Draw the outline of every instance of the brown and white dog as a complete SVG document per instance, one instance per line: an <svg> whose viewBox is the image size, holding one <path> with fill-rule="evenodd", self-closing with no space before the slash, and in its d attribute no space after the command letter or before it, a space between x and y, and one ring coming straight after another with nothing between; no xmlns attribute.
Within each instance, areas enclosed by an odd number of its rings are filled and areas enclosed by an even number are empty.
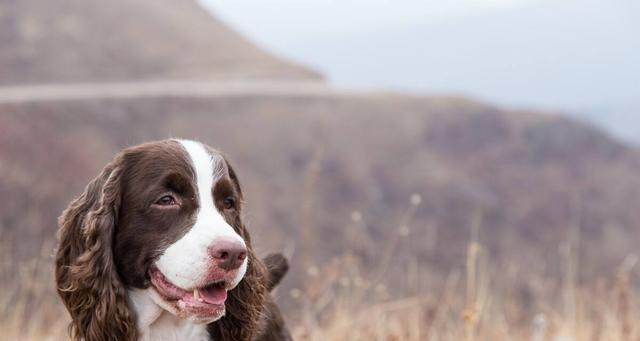
<svg viewBox="0 0 640 341"><path fill-rule="evenodd" d="M269 278L269 270L253 252L248 232L241 219L242 193L236 173L220 152L196 141L174 139L144 144L126 149L117 155L87 187L82 195L73 201L60 217L59 244L56 260L56 280L59 293L71 315L70 332L72 339L90 341L107 340L290 340L289 335L278 310L268 292L279 279L278 274Z"/></svg>

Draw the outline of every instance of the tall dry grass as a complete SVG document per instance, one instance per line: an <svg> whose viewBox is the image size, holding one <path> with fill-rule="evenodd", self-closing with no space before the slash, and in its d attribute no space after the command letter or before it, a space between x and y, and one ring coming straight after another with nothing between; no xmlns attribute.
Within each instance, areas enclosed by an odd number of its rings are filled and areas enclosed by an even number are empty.
<svg viewBox="0 0 640 341"><path fill-rule="evenodd" d="M530 302L526 303L500 288L509 287L509 283L501 283L500 269L491 269L491 265L484 260L485 252L480 244L471 241L464 271L452 270L438 291L431 288L399 298L385 299L385 285L377 284L374 289L375 295L369 295L370 283L365 279L334 273L335 269L328 269L315 274L315 278L331 278L330 284L323 284L323 288L309 293L295 289L288 293L312 309L305 312L307 317L312 316L313 322L303 321L294 326L293 331L296 340L474 340L586 341L640 341L640 303L631 288L629 275L638 258L630 255L619 268L615 277L609 280L601 279L592 285L577 286L575 282L559 285L562 289L551 295L532 297ZM527 281L542 283L550 281L565 282L570 278L543 279L532 277Z"/></svg>
<svg viewBox="0 0 640 341"><path fill-rule="evenodd" d="M305 266L305 279L294 289L275 293L277 297L293 301L292 308L284 312L288 318L290 328L296 340L431 340L499 341L506 340L557 341L640 341L640 305L630 277L639 258L631 254L606 278L587 283L579 282L576 274L581 265L577 257L576 240L566 242L557 258L562 270L557 277L545 277L525 269L519 269L529 287L536 289L521 295L520 286L482 245L482 215L480 211L471 218L467 258L444 275L417 261L398 263L398 255L404 253L403 244L412 237L411 220L421 202L420 196L414 195L402 220L387 239L378 243L382 251L374 267L348 252L320 264L309 255L303 264L292 263L293 267ZM0 265L0 340L66 340L67 314L55 295L52 272L52 243L43 245L39 256L23 263L10 258L12 248L20 246L5 240L1 244L3 256ZM362 219L361 213L354 213L351 218L356 222ZM309 224L307 233L312 234L313 226ZM579 239L579 232L572 236Z"/></svg>
<svg viewBox="0 0 640 341"><path fill-rule="evenodd" d="M12 258L13 249L21 245L0 236L0 340L66 340L66 326L68 322L66 311L56 296L53 276L52 243L43 243L38 256L26 261L18 261Z"/></svg>
<svg viewBox="0 0 640 341"><path fill-rule="evenodd" d="M557 260L560 271L557 276L546 277L537 272L520 269L528 288L541 288L526 295L519 295L523 281L511 282L506 270L493 261L481 242L482 211L478 210L470 220L470 236L464 265L450 270L444 277L429 271L429 265L412 264L396 264L397 255L403 252L403 241L411 237L411 220L421 200L420 196L412 195L409 208L398 229L379 246L382 251L377 269L364 268L360 260L347 253L322 266L313 265L306 271L307 277L301 289L292 289L288 294L299 302L305 316L293 325L292 331L296 340L460 340L473 341L477 340L586 341L640 341L640 302L635 294L630 276L638 260L637 255L629 255L611 274L610 278L600 278L592 282L578 280L580 229L579 221L570 227L569 240L561 244ZM407 277L400 277L389 268L406 266ZM437 280L422 280L411 271L428 278L433 275ZM405 287L403 292L391 292L393 287ZM351 217L355 220L363 219L359 212ZM394 277L385 277L385 273L393 273ZM397 282L413 282L399 286Z"/></svg>

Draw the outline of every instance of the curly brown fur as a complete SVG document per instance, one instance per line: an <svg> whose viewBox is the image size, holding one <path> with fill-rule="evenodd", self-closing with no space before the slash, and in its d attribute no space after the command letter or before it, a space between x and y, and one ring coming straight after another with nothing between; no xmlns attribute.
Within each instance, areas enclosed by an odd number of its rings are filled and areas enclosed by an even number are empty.
<svg viewBox="0 0 640 341"><path fill-rule="evenodd" d="M116 340L137 340L137 333L133 317L127 303L126 290L119 279L112 257L111 247L120 201L120 181L122 174L121 160L119 156L105 168L100 175L89 184L82 195L71 203L59 220L60 227L59 234L60 245L56 257L56 278L58 292L71 316L70 335L73 340L101 341Z"/></svg>
<svg viewBox="0 0 640 341"><path fill-rule="evenodd" d="M292 340L281 313L278 307L273 300L269 298L265 303L263 311L264 315L261 321L261 326L259 334L253 339L256 341L290 341Z"/></svg>
<svg viewBox="0 0 640 341"><path fill-rule="evenodd" d="M290 341L292 340L283 317L278 307L275 303L271 295L267 295L263 306L262 313L257 334L253 338L254 341ZM288 261L281 253L268 254L262 261L267 269L268 274L267 287L267 291L272 291L278 284L286 274L289 268Z"/></svg>

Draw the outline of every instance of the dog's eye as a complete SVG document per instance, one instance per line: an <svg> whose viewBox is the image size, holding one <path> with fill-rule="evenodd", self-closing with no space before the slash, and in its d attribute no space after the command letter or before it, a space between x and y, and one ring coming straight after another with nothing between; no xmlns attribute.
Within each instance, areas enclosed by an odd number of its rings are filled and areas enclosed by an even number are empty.
<svg viewBox="0 0 640 341"><path fill-rule="evenodd" d="M234 208L236 203L235 199L231 197L228 197L223 200L223 207L226 209L230 209Z"/></svg>
<svg viewBox="0 0 640 341"><path fill-rule="evenodd" d="M158 205L165 206L176 205L177 203L174 197L170 195L166 195L162 197L155 203Z"/></svg>

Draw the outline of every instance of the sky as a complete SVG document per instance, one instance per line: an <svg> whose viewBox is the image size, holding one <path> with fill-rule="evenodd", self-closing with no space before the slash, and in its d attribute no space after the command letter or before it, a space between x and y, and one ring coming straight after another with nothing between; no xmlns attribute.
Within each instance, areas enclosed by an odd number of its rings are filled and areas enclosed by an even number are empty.
<svg viewBox="0 0 640 341"><path fill-rule="evenodd" d="M269 42L294 38L303 38L323 34L363 32L374 30L382 30L402 27L412 23L428 22L436 22L467 15L486 12L497 11L520 7L540 0L199 0L205 7L209 8L236 27L253 36Z"/></svg>
<svg viewBox="0 0 640 341"><path fill-rule="evenodd" d="M513 108L525 108L565 112L601 125L618 137L640 144L640 1L634 0L200 0L205 7L232 27L259 45L278 55L306 64L320 71L336 86L391 89L428 94L452 94L463 95Z"/></svg>

